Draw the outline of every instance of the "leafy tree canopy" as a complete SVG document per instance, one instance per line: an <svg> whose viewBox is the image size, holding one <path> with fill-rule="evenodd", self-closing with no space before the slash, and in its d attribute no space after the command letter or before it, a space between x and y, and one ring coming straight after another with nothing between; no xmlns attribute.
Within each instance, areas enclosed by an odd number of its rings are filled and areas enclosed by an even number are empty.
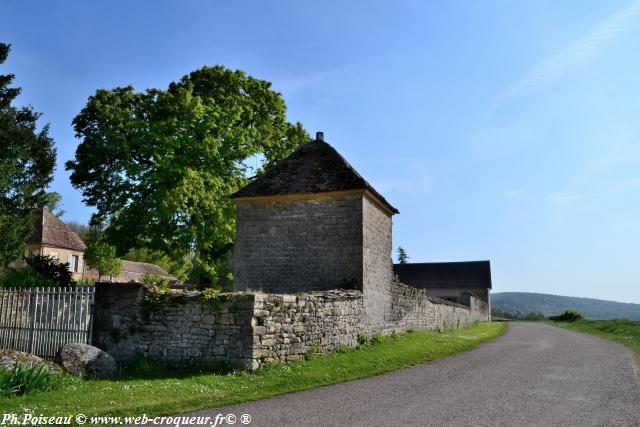
<svg viewBox="0 0 640 427"><path fill-rule="evenodd" d="M264 157L266 166L284 157L300 144L308 141L308 135L299 123L291 124L285 118L286 106L280 94L270 89L270 83L250 77L241 71L233 71L220 66L201 68L170 84L166 90L152 89L137 93L132 86L97 91L73 122L77 137L81 139L74 160L67 162L72 184L83 192L85 203L98 209L94 221L108 223L105 231L108 241L116 246L119 254L123 255L132 248L146 248L163 253L175 259L193 255L195 265L212 279L221 273L219 260L228 256L234 237L234 207L228 196L245 184L252 171L246 161L251 158Z"/></svg>
<svg viewBox="0 0 640 427"><path fill-rule="evenodd" d="M44 201L39 204L37 208L47 208L55 217L60 218L64 215L65 211L61 209L62 203L62 197L60 193L56 192L49 192L45 194Z"/></svg>
<svg viewBox="0 0 640 427"><path fill-rule="evenodd" d="M39 114L33 111L31 107L13 107L12 102L20 94L20 88L10 87L15 75L9 74L0 74L0 148L0 211L0 273L11 262L19 259L24 250L24 243L32 231L33 209L44 203L46 194L45 189L52 180L52 174L55 167L56 153L54 142L48 135L48 124L37 132L36 126ZM10 50L9 45L0 43L0 64L4 63Z"/></svg>

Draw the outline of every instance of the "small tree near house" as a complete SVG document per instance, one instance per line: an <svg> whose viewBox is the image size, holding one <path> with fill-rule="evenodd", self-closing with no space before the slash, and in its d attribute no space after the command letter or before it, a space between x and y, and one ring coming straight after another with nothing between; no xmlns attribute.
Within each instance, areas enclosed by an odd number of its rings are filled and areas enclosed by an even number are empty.
<svg viewBox="0 0 640 427"><path fill-rule="evenodd" d="M401 264L406 264L409 258L409 257L404 249L400 246L399 246L397 250L398 258L398 262Z"/></svg>
<svg viewBox="0 0 640 427"><path fill-rule="evenodd" d="M107 276L111 277L119 275L122 271L122 260L116 256L116 248L113 246L101 241L93 241L95 242L90 242L84 256L85 261L88 266L98 271L98 280L100 280L102 276Z"/></svg>

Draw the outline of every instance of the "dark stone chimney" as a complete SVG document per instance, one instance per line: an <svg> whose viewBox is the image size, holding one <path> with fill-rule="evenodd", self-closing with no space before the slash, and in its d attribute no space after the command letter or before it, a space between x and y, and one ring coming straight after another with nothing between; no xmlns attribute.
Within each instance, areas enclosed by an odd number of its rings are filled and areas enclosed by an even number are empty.
<svg viewBox="0 0 640 427"><path fill-rule="evenodd" d="M324 136L323 132L319 131L317 132L316 133L316 141L324 141Z"/></svg>

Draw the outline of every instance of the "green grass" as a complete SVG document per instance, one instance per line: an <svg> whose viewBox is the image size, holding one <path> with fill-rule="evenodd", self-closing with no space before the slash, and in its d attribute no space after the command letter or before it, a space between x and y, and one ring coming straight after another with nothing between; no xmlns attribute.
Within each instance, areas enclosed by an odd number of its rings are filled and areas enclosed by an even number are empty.
<svg viewBox="0 0 640 427"><path fill-rule="evenodd" d="M344 350L328 356L283 364L268 365L253 373L241 372L221 373L178 373L168 370L156 372L143 364L135 370L125 371L118 380L85 381L66 375L61 389L11 398L0 398L0 406L5 413L19 413L30 412L49 416L82 413L88 415L166 415L254 400L380 374L397 369L428 362L465 351L503 334L508 326L504 323L485 323L476 324L464 329L442 333L427 331L414 332L375 340L375 344L367 344L355 349Z"/></svg>
<svg viewBox="0 0 640 427"><path fill-rule="evenodd" d="M624 320L580 320L572 322L549 322L553 325L577 331L594 335L615 341L622 344L630 349L640 356L640 322L623 319Z"/></svg>

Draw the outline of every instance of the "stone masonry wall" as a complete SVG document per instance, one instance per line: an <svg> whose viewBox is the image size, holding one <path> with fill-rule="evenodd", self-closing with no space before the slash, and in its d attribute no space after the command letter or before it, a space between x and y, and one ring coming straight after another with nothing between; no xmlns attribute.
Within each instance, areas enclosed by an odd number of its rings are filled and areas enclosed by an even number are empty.
<svg viewBox="0 0 640 427"><path fill-rule="evenodd" d="M377 204L367 197L363 197L363 216L362 220L363 234L363 288L365 309L367 316L367 323L371 329L381 329L385 327L385 322L391 307L391 293L388 286L391 282L393 277L391 256L392 246L392 219L390 214L382 210Z"/></svg>
<svg viewBox="0 0 640 427"><path fill-rule="evenodd" d="M247 366L251 364L252 326L254 303L252 294L227 294L214 301L206 301L201 294L181 294L169 296L154 294L140 284L123 284L97 283L96 287L93 334L93 344L111 354L120 362L128 362L142 358L147 358L176 367L201 366L220 361L228 361Z"/></svg>
<svg viewBox="0 0 640 427"><path fill-rule="evenodd" d="M471 288L457 287L455 288L433 288L428 290L430 295L433 297L445 299L446 298L454 298L458 301L463 301L465 294L470 292L483 299L488 302L489 296L489 290L481 288Z"/></svg>
<svg viewBox="0 0 640 427"><path fill-rule="evenodd" d="M303 291L339 289L362 289L362 195L343 195L306 200L266 201L241 201L237 202L236 221L237 227L234 251L234 289L238 291L252 290L279 293L293 293Z"/></svg>
<svg viewBox="0 0 640 427"><path fill-rule="evenodd" d="M425 291L394 282L388 288L391 297L385 323L370 322L365 309L363 292L355 290L336 290L296 294L228 293L209 300L199 293L179 293L166 296L150 293L148 289L138 284L97 284L93 344L109 352L121 363L141 358L147 358L176 367L200 367L220 361L229 361L254 369L262 363L300 359L310 352L324 354L342 348L356 345L359 337L423 329L441 330L465 326L477 320L487 320L486 312L481 312L484 302L469 294L470 307L429 298Z"/></svg>
<svg viewBox="0 0 640 427"><path fill-rule="evenodd" d="M384 324L375 319L370 322L365 309L365 299L360 291L333 291L288 295L256 294L256 307L254 321L253 357L255 366L267 362L297 360L312 352L322 354L330 353L340 348L357 345L359 336L368 337L378 334L387 335L396 332L401 333L410 330L445 330L463 327L479 320L487 320L484 313L458 304L430 298L424 290L416 289L395 281L389 287L392 303ZM482 301L470 295L474 303Z"/></svg>
<svg viewBox="0 0 640 427"><path fill-rule="evenodd" d="M443 330L463 327L480 320L488 320L486 311L483 311L483 303L486 309L486 304L472 295L466 296L471 306L467 306L431 297L426 290L414 288L395 280L388 286L391 296L391 303L386 313L384 325L379 331L383 333L402 332L411 329Z"/></svg>
<svg viewBox="0 0 640 427"><path fill-rule="evenodd" d="M310 353L326 354L343 347L355 346L358 342L358 336L363 333L362 329L364 316L362 291L328 291L307 294L289 295L256 294L256 301L253 354L257 363L294 360L299 359Z"/></svg>

